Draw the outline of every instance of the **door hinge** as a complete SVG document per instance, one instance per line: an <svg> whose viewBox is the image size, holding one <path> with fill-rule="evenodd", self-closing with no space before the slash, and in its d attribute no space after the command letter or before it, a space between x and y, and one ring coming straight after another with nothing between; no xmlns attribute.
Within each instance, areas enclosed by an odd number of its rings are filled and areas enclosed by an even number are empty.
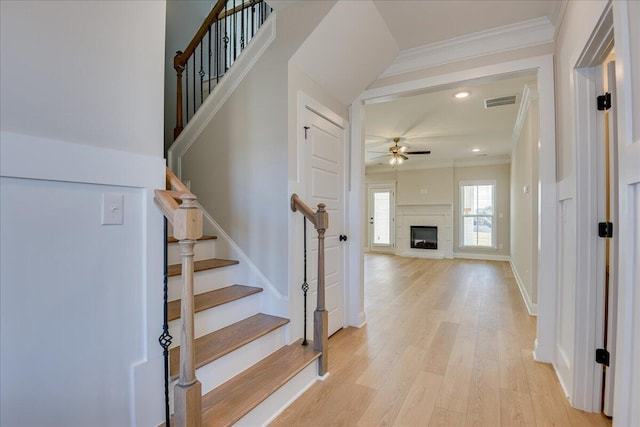
<svg viewBox="0 0 640 427"><path fill-rule="evenodd" d="M610 222L600 222L598 225L598 233L599 237L608 238L612 238L613 236L613 224Z"/></svg>
<svg viewBox="0 0 640 427"><path fill-rule="evenodd" d="M607 92L603 95L597 96L597 108L599 111L611 109L611 93Z"/></svg>
<svg viewBox="0 0 640 427"><path fill-rule="evenodd" d="M608 367L609 366L610 358L610 353L605 349L596 349L596 356L595 354L596 363L604 365Z"/></svg>
<svg viewBox="0 0 640 427"><path fill-rule="evenodd" d="M304 126L304 135L306 141L307 138L307 131L311 128L308 126Z"/></svg>

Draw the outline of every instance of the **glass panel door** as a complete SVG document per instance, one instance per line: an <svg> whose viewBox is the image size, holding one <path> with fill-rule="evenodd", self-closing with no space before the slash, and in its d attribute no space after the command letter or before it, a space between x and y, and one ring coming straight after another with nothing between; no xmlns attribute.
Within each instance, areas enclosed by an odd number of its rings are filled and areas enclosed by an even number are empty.
<svg viewBox="0 0 640 427"><path fill-rule="evenodd" d="M389 251L393 250L394 244L394 217L395 211L394 188L393 184L371 186L369 190L369 236L370 250Z"/></svg>

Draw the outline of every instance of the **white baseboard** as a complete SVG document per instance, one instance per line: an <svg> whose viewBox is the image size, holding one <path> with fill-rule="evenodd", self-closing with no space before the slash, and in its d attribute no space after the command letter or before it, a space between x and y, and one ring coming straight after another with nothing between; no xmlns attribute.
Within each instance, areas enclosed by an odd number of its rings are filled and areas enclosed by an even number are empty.
<svg viewBox="0 0 640 427"><path fill-rule="evenodd" d="M532 302L528 294L525 289L521 278L511 258L508 259L517 284L524 302L529 314L533 316L537 316L538 312L537 304Z"/></svg>
<svg viewBox="0 0 640 427"><path fill-rule="evenodd" d="M565 397L571 402L571 394L567 385L567 380L570 380L569 376L571 372L571 365L568 358L566 354L561 347L557 346L556 349L557 359L557 363L552 363L556 376L563 390Z"/></svg>
<svg viewBox="0 0 640 427"><path fill-rule="evenodd" d="M510 257L503 255L498 255L487 253L488 254L482 253L474 253L454 252L453 255L454 258L467 259L481 260L494 261L510 261Z"/></svg>

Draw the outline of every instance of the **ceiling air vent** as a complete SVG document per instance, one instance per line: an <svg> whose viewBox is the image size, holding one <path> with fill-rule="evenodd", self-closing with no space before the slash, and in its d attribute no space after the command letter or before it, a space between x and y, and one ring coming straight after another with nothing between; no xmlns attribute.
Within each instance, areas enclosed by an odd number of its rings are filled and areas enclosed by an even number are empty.
<svg viewBox="0 0 640 427"><path fill-rule="evenodd" d="M516 100L516 96L514 95L512 96L498 97L496 98L484 99L484 102L485 108L489 108L507 105L511 105L515 104Z"/></svg>

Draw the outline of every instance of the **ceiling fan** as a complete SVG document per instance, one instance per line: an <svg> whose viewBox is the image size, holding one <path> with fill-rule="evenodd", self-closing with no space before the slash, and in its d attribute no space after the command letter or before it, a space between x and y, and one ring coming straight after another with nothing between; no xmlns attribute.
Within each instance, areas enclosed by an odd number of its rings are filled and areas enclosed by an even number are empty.
<svg viewBox="0 0 640 427"><path fill-rule="evenodd" d="M406 155L421 154L429 154L432 152L430 150L420 151L407 151L407 146L398 146L398 142L400 141L400 137L394 137L393 139L394 145L388 148L388 153L376 158L391 156L389 163L391 165L402 164L404 161L409 159Z"/></svg>

